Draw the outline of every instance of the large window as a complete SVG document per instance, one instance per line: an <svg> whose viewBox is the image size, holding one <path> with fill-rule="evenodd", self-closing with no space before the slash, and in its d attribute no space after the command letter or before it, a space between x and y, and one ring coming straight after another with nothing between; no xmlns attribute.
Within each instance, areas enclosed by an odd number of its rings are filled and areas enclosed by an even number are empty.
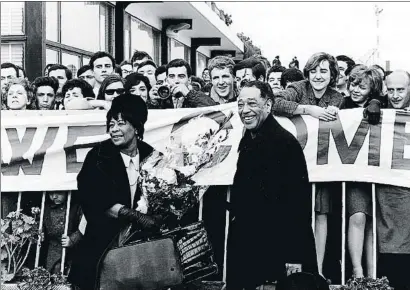
<svg viewBox="0 0 410 290"><path fill-rule="evenodd" d="M135 50L145 51L152 56L155 62L159 63L160 45L160 32L156 30L150 26L135 18L128 14L125 15L124 30L124 57L129 60Z"/></svg>
<svg viewBox="0 0 410 290"><path fill-rule="evenodd" d="M113 54L113 45L111 41L113 37L113 7L105 2L68 2L45 2L46 6L46 42L47 46L46 59L46 63L59 63L71 67L74 72L82 65L88 64L91 55L98 51L106 51Z"/></svg>

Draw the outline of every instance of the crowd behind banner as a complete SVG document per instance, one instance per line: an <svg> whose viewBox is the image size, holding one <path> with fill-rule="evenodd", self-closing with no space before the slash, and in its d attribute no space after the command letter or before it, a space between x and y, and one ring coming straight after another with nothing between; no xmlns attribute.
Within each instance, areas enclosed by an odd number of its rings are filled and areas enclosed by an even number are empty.
<svg viewBox="0 0 410 290"><path fill-rule="evenodd" d="M357 64L350 58L344 55L335 57L322 52L311 55L303 70L299 70L299 62L295 56L287 69L283 67L278 56L271 63L264 57L256 55L236 63L229 57L217 56L210 60L201 78L193 76L190 65L183 59L173 59L167 65L158 66L146 52L136 50L130 60L116 60L108 52L99 51L92 56L88 65L82 66L74 76L71 70L61 64L47 64L43 76L30 81L25 77L24 69L11 63L1 63L1 98L2 110L108 110L113 99L126 92L140 96L151 110L208 107L235 102L243 86L249 81L258 80L268 83L275 96L272 115L291 117L301 115L308 115L330 124L337 119L340 110L362 108L364 117L371 126L377 126L382 120L381 108L405 112L410 107L410 74L404 70L386 71L379 65L368 66ZM410 256L410 188L376 184L376 203L372 202L372 183L347 182L346 187L347 231L347 244L352 276L387 276L393 286L399 289L409 285L406 277ZM62 210L66 208L67 192L49 192L46 204L44 220L46 230L47 251L44 255L44 267L53 272L60 271L56 262L60 259L61 247L75 250L75 245L81 242L81 232L79 228L81 217L81 208L71 206L68 235L62 235L64 231ZM339 216L341 184L333 182L316 183L315 202L315 233L317 257L320 275L332 276L325 267L328 257L340 260L336 250L331 253L334 233L331 229L335 216ZM406 123L402 123L400 137L406 146L410 143L409 137L406 133ZM372 216L377 204L377 237L373 235ZM8 196L3 194L2 204L4 217L8 211ZM372 249L373 241L377 238L378 260L374 260ZM404 157L403 164L410 161ZM378 273L374 273L376 262Z"/></svg>

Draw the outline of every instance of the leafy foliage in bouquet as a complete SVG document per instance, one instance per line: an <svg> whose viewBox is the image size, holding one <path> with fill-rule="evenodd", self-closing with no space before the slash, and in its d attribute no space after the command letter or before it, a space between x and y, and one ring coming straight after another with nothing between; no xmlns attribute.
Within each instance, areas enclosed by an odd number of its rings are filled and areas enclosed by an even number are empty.
<svg viewBox="0 0 410 290"><path fill-rule="evenodd" d="M49 290L53 289L57 286L65 285L64 286L70 285L68 284L66 276L60 273L51 275L49 271L42 267L38 267L31 270L27 268L22 268L22 282L18 284L18 288L22 290L29 290L40 289Z"/></svg>
<svg viewBox="0 0 410 290"><path fill-rule="evenodd" d="M346 285L344 285L339 289L344 290L390 290L392 289L389 285L389 280L385 277L375 279L367 277L362 277L360 278L353 278L348 280Z"/></svg>
<svg viewBox="0 0 410 290"><path fill-rule="evenodd" d="M1 219L1 263L2 281L8 281L12 280L22 267L26 260L30 251L32 244L36 243L40 235L38 223L35 218L40 212L39 208L32 208L32 213L34 217L27 216L19 211L10 212L5 219Z"/></svg>
<svg viewBox="0 0 410 290"><path fill-rule="evenodd" d="M220 147L221 143L228 139L229 133L225 126L234 114L231 112L227 118L217 128L211 129L207 129L185 144L173 142L167 146L165 154L156 151L142 162L140 171L141 177L140 181L143 192L147 199L148 203L148 212L152 214L173 215L179 220L193 207L198 204L199 196L207 190L208 186L200 186L196 185L192 177L212 161L216 157L216 153ZM195 128L200 128L204 126L204 118L202 115L190 120L187 124ZM171 136L172 141L175 136Z"/></svg>

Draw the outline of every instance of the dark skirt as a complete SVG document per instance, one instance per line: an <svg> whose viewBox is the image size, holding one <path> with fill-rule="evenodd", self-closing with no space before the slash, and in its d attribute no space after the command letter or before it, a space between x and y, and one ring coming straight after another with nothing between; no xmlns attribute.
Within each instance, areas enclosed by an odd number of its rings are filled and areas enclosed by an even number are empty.
<svg viewBox="0 0 410 290"><path fill-rule="evenodd" d="M329 214L333 212L333 196L339 192L340 192L341 184L340 182L325 182L321 183L316 183L316 191L315 208L315 212L319 213L320 214Z"/></svg>
<svg viewBox="0 0 410 290"><path fill-rule="evenodd" d="M371 217L372 215L372 208L371 187L371 183L353 182L348 182L346 185L346 193L347 213L348 217L352 216L353 214L361 212Z"/></svg>

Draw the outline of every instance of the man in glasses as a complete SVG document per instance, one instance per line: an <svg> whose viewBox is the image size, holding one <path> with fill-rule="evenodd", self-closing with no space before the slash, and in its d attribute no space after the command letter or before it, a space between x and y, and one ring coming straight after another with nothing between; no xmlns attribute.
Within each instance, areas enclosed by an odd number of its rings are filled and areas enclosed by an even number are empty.
<svg viewBox="0 0 410 290"><path fill-rule="evenodd" d="M129 61L125 60L124 61L120 63L121 72L121 76L124 78L125 78L130 74L133 72L132 64Z"/></svg>

